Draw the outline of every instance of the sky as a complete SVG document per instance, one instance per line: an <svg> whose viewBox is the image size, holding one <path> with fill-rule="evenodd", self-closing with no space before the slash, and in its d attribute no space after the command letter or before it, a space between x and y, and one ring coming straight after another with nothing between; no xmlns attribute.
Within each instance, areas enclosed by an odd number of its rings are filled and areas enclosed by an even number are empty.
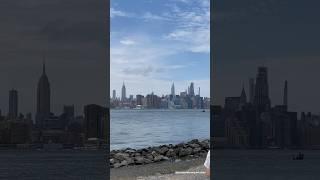
<svg viewBox="0 0 320 180"><path fill-rule="evenodd" d="M51 111L57 114L61 113L64 104L68 105L75 104L77 114L82 114L83 110L83 105L93 103L101 105L106 105L106 81L107 77L106 72L106 64L107 60L106 53L107 49L106 34L107 30L106 21L107 13L105 1L91 0L52 0L48 1L40 0L2 0L0 4L0 18L1 22L0 35L0 108L5 116L8 112L9 94L9 90L13 88L18 89L19 103L19 112L24 114L30 112L34 115L36 108L36 90L37 84L42 72L42 67L43 57L45 56L47 74L51 85Z"/></svg>
<svg viewBox="0 0 320 180"><path fill-rule="evenodd" d="M318 8L320 5L320 1L276 0L225 0L223 1L215 1L214 17L213 21L214 25L213 34L214 47L212 47L214 56L214 78L213 80L215 104L224 104L224 98L227 96L240 96L243 82L248 96L248 81L249 77L256 77L258 66L264 66L268 67L269 73L269 85L270 97L273 105L282 103L284 81L288 79L289 105L289 110L294 111L310 111L317 114L320 113L319 105L320 95L320 84L317 80L320 74L319 68L320 66L320 26L319 22L320 12Z"/></svg>
<svg viewBox="0 0 320 180"><path fill-rule="evenodd" d="M111 0L111 7L110 11L111 21L111 26L110 30L111 34L111 78L110 83L111 89L110 96L112 96L112 90L115 89L117 93L117 97L120 97L122 84L125 83L127 91L127 96L140 94L145 95L153 92L158 95L163 95L170 94L172 82L175 86L176 94L186 90L192 81L194 82L196 93L198 88L201 87L201 96L210 97L210 61L209 57L210 53L210 19L209 0L141 0L137 1L127 0Z"/></svg>

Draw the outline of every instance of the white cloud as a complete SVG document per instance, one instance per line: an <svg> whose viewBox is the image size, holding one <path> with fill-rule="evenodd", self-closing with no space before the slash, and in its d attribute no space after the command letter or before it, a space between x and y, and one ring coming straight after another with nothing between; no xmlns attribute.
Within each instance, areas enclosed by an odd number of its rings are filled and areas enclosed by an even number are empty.
<svg viewBox="0 0 320 180"><path fill-rule="evenodd" d="M170 86L174 80L177 92L185 91L192 81L195 83L195 87L201 87L201 95L209 96L210 80L208 76L201 79L179 80L175 80L171 72L195 65L182 61L176 64L166 64L171 56L186 52L209 53L209 41L210 37L209 22L209 8L202 3L196 7L191 6L191 8L185 9L173 4L163 12L159 14L154 14L149 12L139 15L125 17L139 18L146 21L156 20L157 21L165 21L169 22L171 31L169 33L163 34L156 37L147 33L138 34L133 32L126 34L116 33L112 33L111 50L111 88L116 90L119 95L123 81L125 82L128 94L147 94L153 91L159 95L170 93ZM189 3L190 0L187 0L181 3Z"/></svg>
<svg viewBox="0 0 320 180"><path fill-rule="evenodd" d="M111 18L118 17L130 17L131 15L125 12L118 10L115 9L111 7L110 10L110 16Z"/></svg>
<svg viewBox="0 0 320 180"><path fill-rule="evenodd" d="M156 15L149 12L146 12L142 17L143 19L147 21L158 20L162 20L169 21L170 19L164 16Z"/></svg>
<svg viewBox="0 0 320 180"><path fill-rule="evenodd" d="M124 45L132 45L136 44L136 42L132 40L128 39L123 39L125 40L121 40L120 43Z"/></svg>
<svg viewBox="0 0 320 180"><path fill-rule="evenodd" d="M200 6L191 8L188 10L182 10L176 5L171 7L174 9L172 10L171 17L176 19L175 21L177 24L176 29L171 32L166 35L165 34L165 38L171 40L180 42L186 45L181 45L188 51L202 53L210 53L210 0L201 0Z"/></svg>

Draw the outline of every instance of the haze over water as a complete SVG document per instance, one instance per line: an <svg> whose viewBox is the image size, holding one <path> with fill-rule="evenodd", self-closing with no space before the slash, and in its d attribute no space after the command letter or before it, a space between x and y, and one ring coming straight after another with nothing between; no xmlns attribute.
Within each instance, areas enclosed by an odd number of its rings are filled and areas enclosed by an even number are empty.
<svg viewBox="0 0 320 180"><path fill-rule="evenodd" d="M175 144L188 141L194 139L208 139L210 135L210 114L208 109L205 113L200 109L166 110L154 109L156 110L111 110L111 130L110 134L111 140L110 150L128 148L145 148L151 146L155 146L167 144Z"/></svg>

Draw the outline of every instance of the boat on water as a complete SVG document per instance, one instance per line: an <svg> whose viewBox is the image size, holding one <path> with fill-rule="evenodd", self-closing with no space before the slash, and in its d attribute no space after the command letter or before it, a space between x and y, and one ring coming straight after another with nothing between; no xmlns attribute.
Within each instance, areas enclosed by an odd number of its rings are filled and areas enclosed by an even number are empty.
<svg viewBox="0 0 320 180"><path fill-rule="evenodd" d="M136 110L140 110L144 109L143 106L139 105L138 105L134 108L132 109Z"/></svg>
<svg viewBox="0 0 320 180"><path fill-rule="evenodd" d="M293 160L303 160L304 158L304 154L300 152L296 155L293 155Z"/></svg>

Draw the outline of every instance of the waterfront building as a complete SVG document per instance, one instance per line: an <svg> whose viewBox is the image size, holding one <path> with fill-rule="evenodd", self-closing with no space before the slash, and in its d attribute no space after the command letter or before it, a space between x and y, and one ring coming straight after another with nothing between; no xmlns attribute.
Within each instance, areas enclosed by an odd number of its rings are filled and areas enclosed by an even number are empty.
<svg viewBox="0 0 320 180"><path fill-rule="evenodd" d="M10 90L9 93L9 119L13 119L12 120L17 118L18 116L18 91L14 89Z"/></svg>

